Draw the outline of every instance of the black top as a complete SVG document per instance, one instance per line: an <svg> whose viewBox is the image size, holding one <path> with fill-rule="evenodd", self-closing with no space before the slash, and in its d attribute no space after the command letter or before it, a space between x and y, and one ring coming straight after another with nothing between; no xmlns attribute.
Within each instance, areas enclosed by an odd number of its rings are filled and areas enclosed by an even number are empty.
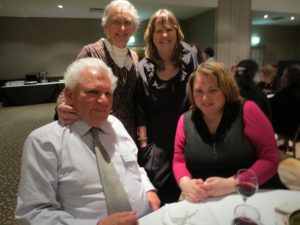
<svg viewBox="0 0 300 225"><path fill-rule="evenodd" d="M178 74L169 80L161 80L157 74L157 67L155 63L146 58L140 61L138 65L139 79L138 77L137 100L137 122L138 126L146 125L147 129L148 143L154 142L158 146L167 151L167 156L171 158L173 157L174 141L176 128L178 120L181 114L188 110L189 106L186 94L186 84L191 73L196 69L197 63L197 52L187 44L183 42L181 43L182 53L182 63Z"/></svg>
<svg viewBox="0 0 300 225"><path fill-rule="evenodd" d="M191 173L194 178L199 178L206 179L213 176L229 177L236 173L238 169L250 167L256 160L256 151L244 135L243 110L243 104L236 103L232 104L227 103L219 126L215 135L211 135L200 110L196 109L188 112L184 114L184 130L186 143L184 152L186 161L187 168Z"/></svg>
<svg viewBox="0 0 300 225"><path fill-rule="evenodd" d="M271 119L271 108L269 100L266 96L266 94L258 87L254 85L252 85L248 87L244 87L240 86L240 92L241 96L249 100L251 100L255 102L269 119Z"/></svg>
<svg viewBox="0 0 300 225"><path fill-rule="evenodd" d="M151 159L151 168L145 168L152 182L156 188L157 192L162 204L178 201L180 192L172 172L172 162L174 150L174 142L177 123L181 114L188 110L189 106L186 94L186 84L191 73L196 69L197 63L197 51L182 41L181 46L182 53L179 71L174 77L168 80L161 80L157 73L157 65L149 59L145 58L139 62L138 67L139 76L137 86L137 126L145 125L147 128L148 144L147 149L151 149L150 154L154 156ZM139 162L141 166L145 166L140 159L144 157L144 153L149 152L144 149L139 152Z"/></svg>
<svg viewBox="0 0 300 225"><path fill-rule="evenodd" d="M275 132L285 136L292 137L296 131L296 130L300 123L300 85L292 85L282 89L271 99L272 117L272 122Z"/></svg>

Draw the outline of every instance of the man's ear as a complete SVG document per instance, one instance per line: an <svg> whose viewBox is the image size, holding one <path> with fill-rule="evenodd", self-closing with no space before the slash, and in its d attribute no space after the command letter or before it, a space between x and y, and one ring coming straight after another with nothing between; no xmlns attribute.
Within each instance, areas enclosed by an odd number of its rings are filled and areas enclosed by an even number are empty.
<svg viewBox="0 0 300 225"><path fill-rule="evenodd" d="M64 90L65 97L66 101L65 100L66 104L71 105L72 105L74 96L72 91L70 87L66 87Z"/></svg>

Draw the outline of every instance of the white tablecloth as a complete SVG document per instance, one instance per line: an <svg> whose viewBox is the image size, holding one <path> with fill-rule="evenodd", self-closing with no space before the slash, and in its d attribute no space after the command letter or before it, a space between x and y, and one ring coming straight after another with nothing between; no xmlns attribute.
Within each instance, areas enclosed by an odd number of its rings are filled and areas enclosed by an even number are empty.
<svg viewBox="0 0 300 225"><path fill-rule="evenodd" d="M175 225L179 224L192 225L232 225L233 211L235 206L243 203L241 195L233 194L220 198L209 199L205 202L195 204L185 201L165 205L165 206L154 212L144 217L139 219L139 225ZM284 190L268 190L264 191L260 191L247 200L247 204L255 207L261 212L261 221L263 225L280 225L284 224L280 220L278 212L275 211L275 207L283 205L288 205L292 208L300 208L300 191Z"/></svg>

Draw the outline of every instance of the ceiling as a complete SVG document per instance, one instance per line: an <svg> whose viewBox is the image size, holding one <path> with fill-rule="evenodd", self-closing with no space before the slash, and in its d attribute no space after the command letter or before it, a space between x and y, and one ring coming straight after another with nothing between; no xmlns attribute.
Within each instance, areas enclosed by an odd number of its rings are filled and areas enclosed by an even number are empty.
<svg viewBox="0 0 300 225"><path fill-rule="evenodd" d="M107 0L29 0L0 0L0 17L33 17L66 18L100 18L106 5L111 1ZM260 25L300 25L300 4L299 0L252 0L253 19L251 24ZM148 19L158 8L168 8L174 12L178 19L186 19L197 15L209 9L216 8L218 4L218 0L130 0L138 10L142 20ZM56 5L62 4L64 8L60 9ZM262 18L265 14L269 15L268 19ZM290 21L291 16L295 16L295 20ZM94 12L89 11L93 8Z"/></svg>

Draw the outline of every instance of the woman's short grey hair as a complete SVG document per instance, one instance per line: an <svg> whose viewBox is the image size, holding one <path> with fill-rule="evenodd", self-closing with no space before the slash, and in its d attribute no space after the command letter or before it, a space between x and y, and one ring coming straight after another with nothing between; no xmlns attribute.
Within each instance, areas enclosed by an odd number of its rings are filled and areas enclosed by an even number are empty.
<svg viewBox="0 0 300 225"><path fill-rule="evenodd" d="M70 88L71 90L75 90L74 89L78 83L81 77L84 76L83 71L89 68L94 68L102 74L106 75L109 79L111 83L112 89L113 92L117 85L117 77L113 75L112 71L104 62L97 58L83 58L73 62L73 63L69 65L65 73L64 74L65 86Z"/></svg>
<svg viewBox="0 0 300 225"><path fill-rule="evenodd" d="M120 8L129 10L131 14L135 27L138 28L138 27L140 23L140 18L136 9L129 1L125 0L113 0L106 6L102 20L102 26L105 27L106 27L111 16L111 9L116 8Z"/></svg>

